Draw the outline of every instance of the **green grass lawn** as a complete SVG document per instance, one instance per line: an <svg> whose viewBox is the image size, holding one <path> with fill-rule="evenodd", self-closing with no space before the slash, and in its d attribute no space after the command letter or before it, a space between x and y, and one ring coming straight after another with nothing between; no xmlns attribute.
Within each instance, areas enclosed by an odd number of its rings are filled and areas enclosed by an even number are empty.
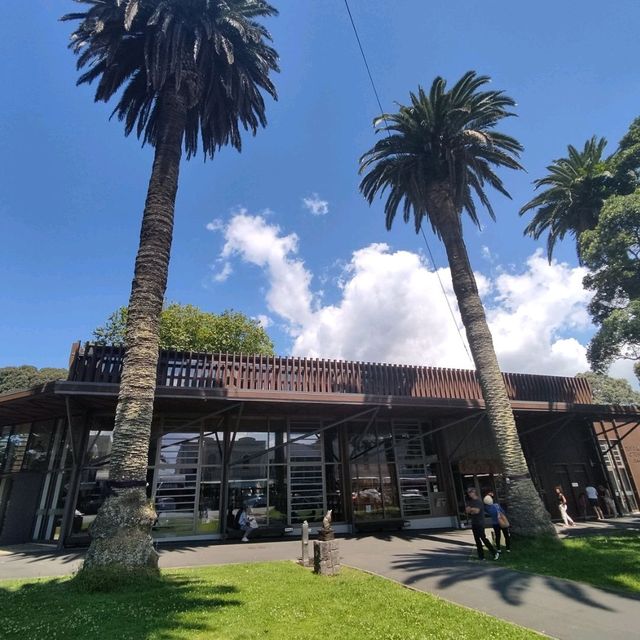
<svg viewBox="0 0 640 640"><path fill-rule="evenodd" d="M598 586L640 594L640 534L628 532L605 535L586 536L578 538L569 538L559 541L547 539L540 539L532 541L514 540L514 551L510 554L503 554L498 562L523 571L549 575L588 583Z"/></svg>
<svg viewBox="0 0 640 640"><path fill-rule="evenodd" d="M289 639L383 640L442 639L531 639L541 637L533 632L446 602L434 596L409 590L395 583L345 567L339 577L323 578L288 561L164 571L162 580L132 587L117 593L77 593L69 579L40 580L35 582L0 582L0 636L4 639L110 639L214 640L218 639L251 640L258 638Z"/></svg>

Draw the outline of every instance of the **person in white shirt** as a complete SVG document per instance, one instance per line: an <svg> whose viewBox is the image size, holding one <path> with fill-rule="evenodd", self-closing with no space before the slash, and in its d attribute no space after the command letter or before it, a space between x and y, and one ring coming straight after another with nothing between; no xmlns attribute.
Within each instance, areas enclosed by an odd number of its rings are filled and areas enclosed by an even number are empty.
<svg viewBox="0 0 640 640"><path fill-rule="evenodd" d="M585 488L588 500L594 511L598 520L604 520L604 516L602 510L599 505L599 499L597 490L594 486L590 485Z"/></svg>

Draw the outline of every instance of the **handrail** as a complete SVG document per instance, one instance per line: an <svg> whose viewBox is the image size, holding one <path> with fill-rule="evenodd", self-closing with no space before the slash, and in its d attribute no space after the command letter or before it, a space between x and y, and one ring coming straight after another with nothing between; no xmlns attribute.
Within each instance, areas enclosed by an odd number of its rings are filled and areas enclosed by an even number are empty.
<svg viewBox="0 0 640 640"><path fill-rule="evenodd" d="M475 371L434 367L384 364L312 358L220 353L204 353L162 349L157 366L157 386L168 387L214 389L219 388L331 394L366 394L380 396L404 396L424 398L483 399ZM515 400L590 404L592 399L591 389L587 379L526 374L503 373L510 400ZM73 352L69 375L69 381L99 383L119 383L124 353L123 347L88 343Z"/></svg>

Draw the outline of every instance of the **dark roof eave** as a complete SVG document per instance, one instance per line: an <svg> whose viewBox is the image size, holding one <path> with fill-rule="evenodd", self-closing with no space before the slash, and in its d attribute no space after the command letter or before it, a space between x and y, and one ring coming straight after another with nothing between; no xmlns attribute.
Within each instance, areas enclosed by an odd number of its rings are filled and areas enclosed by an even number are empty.
<svg viewBox="0 0 640 640"><path fill-rule="evenodd" d="M484 409L484 401L473 399L423 398L404 396L388 396L368 394L295 392L272 390L247 390L231 388L211 389L172 387L157 387L156 400L214 401L277 403L304 406L328 406L332 405L355 406L376 406L402 409L454 409L476 411ZM27 416L40 416L46 412L47 403L58 416L63 413L64 397L116 399L120 386L115 383L88 383L68 381L55 381L29 389L0 395L0 423L10 424L7 420L28 421ZM640 418L640 406L580 404L556 402L522 401L514 400L511 404L516 413L536 413L549 412L572 413L594 421L616 418ZM42 401L46 402L36 411L29 411L30 407Z"/></svg>

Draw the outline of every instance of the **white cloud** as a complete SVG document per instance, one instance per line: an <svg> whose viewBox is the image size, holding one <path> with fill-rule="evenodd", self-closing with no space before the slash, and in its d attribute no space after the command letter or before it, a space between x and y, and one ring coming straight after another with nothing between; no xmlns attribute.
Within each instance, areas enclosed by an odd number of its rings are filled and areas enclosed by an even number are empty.
<svg viewBox="0 0 640 640"><path fill-rule="evenodd" d="M214 219L206 225L206 229L210 231L220 231L220 230L224 229L224 224L222 220L220 219Z"/></svg>
<svg viewBox="0 0 640 640"><path fill-rule="evenodd" d="M355 251L341 273L335 291L340 297L334 304L322 304L317 292L312 291L312 275L298 255L298 237L293 233L287 234L260 215L251 215L244 210L233 215L224 232L225 243L220 258L229 261L235 257L263 269L268 284L265 302L269 311L283 320L292 339L291 352L296 355L465 368L472 367L457 329L464 335L447 267L434 272L420 254L407 251L394 251L386 244L373 244ZM486 304L488 318L501 367L507 371L570 376L588 369L585 346L574 336L591 327L586 307L591 295L582 288L583 269L555 262L550 265L540 250L528 258L518 274L501 272L492 279L476 272L479 290ZM450 301L456 320L452 319L446 300ZM438 276L446 293L445 299Z"/></svg>
<svg viewBox="0 0 640 640"><path fill-rule="evenodd" d="M264 314L258 314L254 319L258 322L263 329L265 329L269 327L273 324L273 320L268 316Z"/></svg>
<svg viewBox="0 0 640 640"><path fill-rule="evenodd" d="M212 276L214 281L218 282L222 282L226 281L233 272L232 266L231 266L230 262L226 261L223 266L223 269Z"/></svg>
<svg viewBox="0 0 640 640"><path fill-rule="evenodd" d="M583 289L582 282L585 272L583 268L571 268L566 264L554 262L550 265L540 249L526 260L524 271L518 274L501 273L495 280L495 298L488 306L487 314L501 366L504 370L559 375L571 375L588 369L585 347L574 338L566 337L567 333L589 328L590 322L586 307L592 295Z"/></svg>
<svg viewBox="0 0 640 640"><path fill-rule="evenodd" d="M311 322L313 297L310 290L311 275L305 268L303 262L292 257L297 253L298 239L297 234L281 235L279 226L270 224L260 215L251 216L244 209L232 216L224 231L225 242L220 257L226 260L238 255L245 261L264 269L269 283L266 300L269 309L283 318L289 325L291 333L296 334L299 326L303 326Z"/></svg>
<svg viewBox="0 0 640 640"><path fill-rule="evenodd" d="M313 215L317 216L326 215L329 211L329 202L321 199L317 193L313 193L310 197L303 198L303 203L304 207L308 209Z"/></svg>

